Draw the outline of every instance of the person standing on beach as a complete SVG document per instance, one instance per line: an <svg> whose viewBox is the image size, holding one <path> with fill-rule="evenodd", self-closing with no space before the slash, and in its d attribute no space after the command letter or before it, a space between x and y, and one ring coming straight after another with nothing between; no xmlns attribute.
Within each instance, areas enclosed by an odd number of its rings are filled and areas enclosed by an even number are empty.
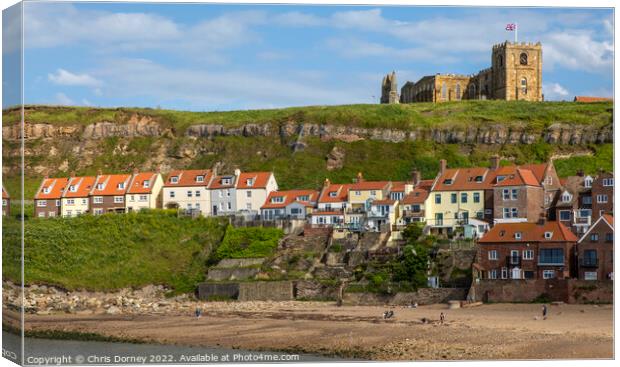
<svg viewBox="0 0 620 367"><path fill-rule="evenodd" d="M543 320L546 320L547 316L547 307L548 306L544 305L542 307L542 314Z"/></svg>
<svg viewBox="0 0 620 367"><path fill-rule="evenodd" d="M440 315L440 323L443 324L445 319L445 316L443 312L441 312Z"/></svg>

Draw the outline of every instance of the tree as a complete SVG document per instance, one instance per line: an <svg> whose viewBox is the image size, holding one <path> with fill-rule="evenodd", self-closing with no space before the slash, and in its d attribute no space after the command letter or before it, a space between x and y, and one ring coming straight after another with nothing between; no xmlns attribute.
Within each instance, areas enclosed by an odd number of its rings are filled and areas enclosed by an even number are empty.
<svg viewBox="0 0 620 367"><path fill-rule="evenodd" d="M403 231L403 237L407 242L408 244L412 244L418 241L422 235L423 233L423 226L417 223L412 223L407 226Z"/></svg>
<svg viewBox="0 0 620 367"><path fill-rule="evenodd" d="M404 247L400 262L394 265L393 276L395 281L408 281L413 285L415 289L427 286L427 272L429 257L428 248L422 244L418 243L407 245Z"/></svg>

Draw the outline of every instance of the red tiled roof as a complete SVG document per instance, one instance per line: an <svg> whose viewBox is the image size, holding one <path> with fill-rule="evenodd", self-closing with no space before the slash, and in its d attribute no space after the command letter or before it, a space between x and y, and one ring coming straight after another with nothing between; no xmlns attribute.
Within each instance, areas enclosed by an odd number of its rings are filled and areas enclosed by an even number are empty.
<svg viewBox="0 0 620 367"><path fill-rule="evenodd" d="M422 188L416 188L411 192L404 197L401 202L403 204L420 204L424 203L429 194L429 190Z"/></svg>
<svg viewBox="0 0 620 367"><path fill-rule="evenodd" d="M514 242L559 242L561 241L576 242L578 239L567 227L560 223L555 221L548 221L543 224L525 222L519 223L498 223L478 241L481 243ZM552 236L548 239L544 237L545 232L552 232ZM517 232L521 233L521 239L519 240L514 237Z"/></svg>
<svg viewBox="0 0 620 367"><path fill-rule="evenodd" d="M487 168L477 167L473 168L466 168L446 169L444 173L440 174L431 191L449 191L472 190L477 190L490 189L492 181L495 176L492 171ZM477 181L475 177L482 177L482 181ZM449 179L453 183L447 183Z"/></svg>
<svg viewBox="0 0 620 367"><path fill-rule="evenodd" d="M237 185L237 189L262 189L266 188L268 181L272 174L271 172L246 172L240 174ZM248 185L248 179L253 179L253 185Z"/></svg>
<svg viewBox="0 0 620 367"><path fill-rule="evenodd" d="M319 203L325 203L344 202L348 200L348 193L349 189L353 184L330 184L323 189L320 195L319 199ZM337 192L335 197L330 196L330 192Z"/></svg>
<svg viewBox="0 0 620 367"><path fill-rule="evenodd" d="M289 190L285 191L276 191L270 193L261 209L268 209L283 208L290 204L294 202L298 202L302 204L307 206L311 206L317 199L319 195L319 192L315 190ZM275 197L283 197L283 201L275 203L270 200ZM301 196L309 196L309 201L300 201L296 199Z"/></svg>
<svg viewBox="0 0 620 367"><path fill-rule="evenodd" d="M540 182L536 178L531 170L519 168L515 166L511 166L513 172L509 173L505 179L497 183L496 186L518 186L523 185L536 186L540 186ZM497 174L498 177L501 174Z"/></svg>
<svg viewBox="0 0 620 367"><path fill-rule="evenodd" d="M575 96L574 101L575 102L589 103L594 102L604 102L613 101L613 99L611 98L603 97L583 96Z"/></svg>
<svg viewBox="0 0 620 367"><path fill-rule="evenodd" d="M219 176L215 176L209 186L210 189L231 188L235 188L235 181L236 177L233 175L221 175ZM224 184L223 181L224 178L230 178L230 184Z"/></svg>
<svg viewBox="0 0 620 367"><path fill-rule="evenodd" d="M604 218L607 222L613 229L614 226L614 217L610 214L604 214L603 216Z"/></svg>
<svg viewBox="0 0 620 367"><path fill-rule="evenodd" d="M151 172L144 173L138 173L134 174L129 187L127 191L128 194L147 194L152 192L158 174ZM144 181L148 181L149 183L148 187L144 187Z"/></svg>
<svg viewBox="0 0 620 367"><path fill-rule="evenodd" d="M527 164L518 166L519 168L531 171L539 183L542 183L547 169L548 164L546 163L541 163L537 164Z"/></svg>
<svg viewBox="0 0 620 367"><path fill-rule="evenodd" d="M69 180L68 178L45 178L42 183L39 190L35 196L35 199L60 199L65 188ZM44 189L50 187L49 193L45 194Z"/></svg>
<svg viewBox="0 0 620 367"><path fill-rule="evenodd" d="M84 177L72 177L67 184L62 196L64 198L87 197L95 183L96 177L92 176L86 176ZM73 192L69 189L72 185L76 187L76 191Z"/></svg>
<svg viewBox="0 0 620 367"><path fill-rule="evenodd" d="M349 191L355 191L360 190L358 191L371 190L382 190L387 188L390 183L389 181L362 181L350 185Z"/></svg>
<svg viewBox="0 0 620 367"><path fill-rule="evenodd" d="M99 196L103 196L124 195L128 189L131 177L131 175L127 174L118 174L116 175L101 175L97 176L96 180L90 193L92 195ZM98 190L98 184L103 184L102 188ZM119 184L122 184L122 187L119 187Z"/></svg>
<svg viewBox="0 0 620 367"><path fill-rule="evenodd" d="M388 199L383 199L381 200L374 200L371 205L394 205L396 202L396 200Z"/></svg>
<svg viewBox="0 0 620 367"><path fill-rule="evenodd" d="M209 169L200 169L196 170L175 170L171 171L165 181L164 186L167 187L178 187L201 186L208 186L212 176L212 171ZM199 176L203 176L204 178L203 182L197 182L196 179ZM178 177L178 183L172 183L171 180L172 177Z"/></svg>
<svg viewBox="0 0 620 367"><path fill-rule="evenodd" d="M403 181L394 181L396 182L392 182L392 186L390 190L392 192L404 192L407 183Z"/></svg>

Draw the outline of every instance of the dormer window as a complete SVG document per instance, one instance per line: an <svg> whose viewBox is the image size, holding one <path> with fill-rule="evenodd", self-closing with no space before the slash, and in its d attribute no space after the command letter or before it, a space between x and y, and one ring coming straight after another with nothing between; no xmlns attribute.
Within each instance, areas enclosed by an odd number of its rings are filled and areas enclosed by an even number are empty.
<svg viewBox="0 0 620 367"><path fill-rule="evenodd" d="M601 181L603 182L603 186L609 187L614 185L614 179L612 178L605 178Z"/></svg>
<svg viewBox="0 0 620 367"><path fill-rule="evenodd" d="M274 196L276 197L272 197L272 203L280 203L284 202L284 197L280 196Z"/></svg>
<svg viewBox="0 0 620 367"><path fill-rule="evenodd" d="M309 201L309 196L307 195L302 195L304 196L299 196L297 197L297 201Z"/></svg>
<svg viewBox="0 0 620 367"><path fill-rule="evenodd" d="M49 194L51 190L51 188L50 187L47 187L43 188L43 193L45 194Z"/></svg>
<svg viewBox="0 0 620 367"><path fill-rule="evenodd" d="M592 183L593 181L592 177L588 176L587 176L584 181L584 185L586 188L590 188L592 187Z"/></svg>
<svg viewBox="0 0 620 367"><path fill-rule="evenodd" d="M173 176L170 178L170 182L173 184L177 184L179 181L179 177L177 176Z"/></svg>
<svg viewBox="0 0 620 367"><path fill-rule="evenodd" d="M565 202L570 202L572 198L572 194L571 196L568 192L564 192L566 193L563 193L562 197L562 201Z"/></svg>
<svg viewBox="0 0 620 367"><path fill-rule="evenodd" d="M203 181L204 183L204 176L200 175L198 176L196 176L196 182L202 183Z"/></svg>
<svg viewBox="0 0 620 367"><path fill-rule="evenodd" d="M149 188L150 184L151 183L147 180L146 179L143 183L143 188Z"/></svg>
<svg viewBox="0 0 620 367"><path fill-rule="evenodd" d="M479 183L483 181L483 176L476 176L475 179L475 181Z"/></svg>
<svg viewBox="0 0 620 367"><path fill-rule="evenodd" d="M505 230L500 230L499 235L501 237L503 237L505 234Z"/></svg>
<svg viewBox="0 0 620 367"><path fill-rule="evenodd" d="M522 239L522 235L521 232L515 232L514 237L515 235L515 239L520 240Z"/></svg>
<svg viewBox="0 0 620 367"><path fill-rule="evenodd" d="M553 184L553 180L552 176L546 176L545 181L545 182L547 185L551 185Z"/></svg>
<svg viewBox="0 0 620 367"><path fill-rule="evenodd" d="M231 183L231 179L229 178L223 178L222 180L222 184L225 185L229 185Z"/></svg>
<svg viewBox="0 0 620 367"><path fill-rule="evenodd" d="M454 181L450 178L446 179L445 179L443 183L447 185L451 185L453 182Z"/></svg>
<svg viewBox="0 0 620 367"><path fill-rule="evenodd" d="M246 183L249 187L253 186L254 182L254 179L250 178L251 179L247 179Z"/></svg>
<svg viewBox="0 0 620 367"><path fill-rule="evenodd" d="M335 197L337 196L337 192L333 191L329 193L330 198L331 197Z"/></svg>
<svg viewBox="0 0 620 367"><path fill-rule="evenodd" d="M503 181L505 178L505 176L497 176L497 181L498 183Z"/></svg>
<svg viewBox="0 0 620 367"><path fill-rule="evenodd" d="M553 232L550 232L548 231L544 233L545 240L546 239L551 239L553 235Z"/></svg>
<svg viewBox="0 0 620 367"><path fill-rule="evenodd" d="M123 182L119 183L118 182L117 188L120 189L124 189L125 187L125 183Z"/></svg>
<svg viewBox="0 0 620 367"><path fill-rule="evenodd" d="M96 187L97 187L97 190L103 190L104 186L104 184L102 183L98 183Z"/></svg>
<svg viewBox="0 0 620 367"><path fill-rule="evenodd" d="M75 192L77 191L77 187L74 185L70 185L69 187L69 191L71 192Z"/></svg>

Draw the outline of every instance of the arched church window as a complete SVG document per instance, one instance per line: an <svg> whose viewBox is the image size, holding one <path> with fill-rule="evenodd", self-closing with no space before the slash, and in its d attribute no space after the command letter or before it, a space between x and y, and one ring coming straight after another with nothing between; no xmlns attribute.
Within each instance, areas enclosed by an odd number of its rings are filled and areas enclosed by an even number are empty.
<svg viewBox="0 0 620 367"><path fill-rule="evenodd" d="M522 94L527 94L527 80L525 77L521 79L521 88Z"/></svg>
<svg viewBox="0 0 620 367"><path fill-rule="evenodd" d="M456 100L460 100L461 98L461 88L460 84L457 84L456 87Z"/></svg>
<svg viewBox="0 0 620 367"><path fill-rule="evenodd" d="M447 87L445 82L443 82L442 85L441 93L442 99L444 99L445 100L447 96Z"/></svg>
<svg viewBox="0 0 620 367"><path fill-rule="evenodd" d="M528 63L528 56L526 52L520 54L520 64L523 65L527 65Z"/></svg>
<svg viewBox="0 0 620 367"><path fill-rule="evenodd" d="M471 83L469 87L469 99L475 99L476 89L476 88L475 84Z"/></svg>
<svg viewBox="0 0 620 367"><path fill-rule="evenodd" d="M502 55L498 55L497 62L499 67L502 67L503 65L503 59Z"/></svg>

